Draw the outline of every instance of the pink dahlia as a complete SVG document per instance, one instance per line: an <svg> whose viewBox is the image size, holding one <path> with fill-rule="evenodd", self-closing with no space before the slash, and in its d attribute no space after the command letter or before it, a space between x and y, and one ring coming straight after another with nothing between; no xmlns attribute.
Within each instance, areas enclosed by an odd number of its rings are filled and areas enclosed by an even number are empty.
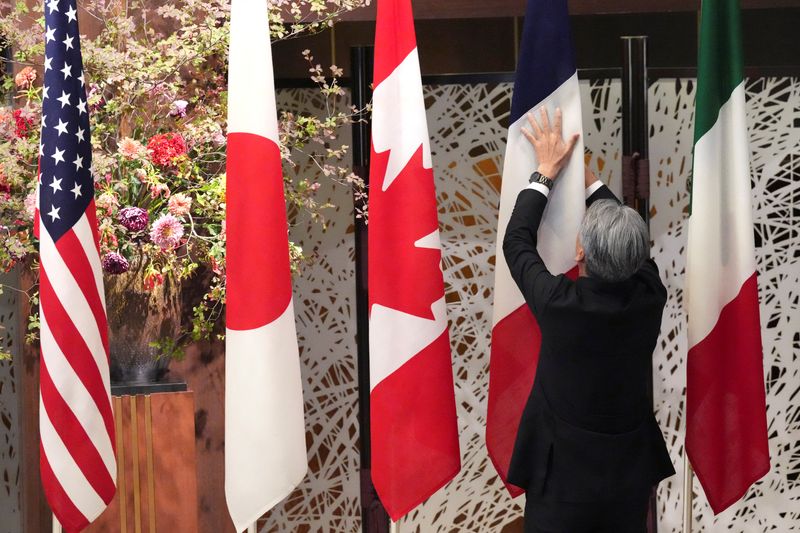
<svg viewBox="0 0 800 533"><path fill-rule="evenodd" d="M167 133L153 136L149 141L146 148L149 152L153 163L160 166L168 166L174 163L176 159L186 154L187 150L186 144L182 136L176 133Z"/></svg>
<svg viewBox="0 0 800 533"><path fill-rule="evenodd" d="M144 146L138 141L128 137L126 137L119 142L118 151L124 158L131 160L138 159L146 154Z"/></svg>
<svg viewBox="0 0 800 533"><path fill-rule="evenodd" d="M168 205L168 209L170 213L176 216L184 216L190 213L192 202L192 198L182 193L176 193L169 198Z"/></svg>
<svg viewBox="0 0 800 533"><path fill-rule="evenodd" d="M170 214L165 214L153 223L151 228L150 235L152 242L164 249L172 249L179 245L184 233L183 227L180 221L174 216Z"/></svg>

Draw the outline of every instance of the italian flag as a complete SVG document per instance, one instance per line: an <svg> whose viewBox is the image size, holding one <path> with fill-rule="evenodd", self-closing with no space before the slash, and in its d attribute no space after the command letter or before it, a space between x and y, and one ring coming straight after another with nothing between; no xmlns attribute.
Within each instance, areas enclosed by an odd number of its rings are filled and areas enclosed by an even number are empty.
<svg viewBox="0 0 800 533"><path fill-rule="evenodd" d="M686 452L715 514L720 513L741 498L750 486L770 470L752 210L749 153L746 118L739 0L703 0L701 14L694 154L686 270L686 307L688 319L687 404Z"/></svg>

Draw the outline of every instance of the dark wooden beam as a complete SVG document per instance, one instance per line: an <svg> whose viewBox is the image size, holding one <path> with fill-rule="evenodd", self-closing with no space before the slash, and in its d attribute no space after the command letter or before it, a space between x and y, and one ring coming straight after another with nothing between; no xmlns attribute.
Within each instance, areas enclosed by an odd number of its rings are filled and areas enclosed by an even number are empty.
<svg viewBox="0 0 800 533"><path fill-rule="evenodd" d="M439 0L414 0L414 17L420 19L491 18L524 16L526 0L493 0L489 2L482 0L450 0L446 2ZM659 13L699 11L700 0L659 0L655 1L629 0L569 0L569 8L572 15L616 14L635 13ZM800 8L800 0L741 0L743 9ZM356 10L346 15L341 19L351 21L374 20L377 1L373 0L370 6Z"/></svg>

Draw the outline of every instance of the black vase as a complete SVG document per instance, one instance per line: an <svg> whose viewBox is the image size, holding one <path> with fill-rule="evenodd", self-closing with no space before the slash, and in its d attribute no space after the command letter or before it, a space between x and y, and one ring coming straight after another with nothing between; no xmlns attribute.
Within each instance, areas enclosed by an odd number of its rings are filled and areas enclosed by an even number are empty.
<svg viewBox="0 0 800 533"><path fill-rule="evenodd" d="M109 328L110 375L112 384L144 384L158 382L168 374L171 357L163 354L152 343L169 339L176 339L180 330L180 284L170 275L166 275L163 282L151 288L146 287L141 269L135 268L133 261L131 270L120 275L105 275L106 305Z"/></svg>

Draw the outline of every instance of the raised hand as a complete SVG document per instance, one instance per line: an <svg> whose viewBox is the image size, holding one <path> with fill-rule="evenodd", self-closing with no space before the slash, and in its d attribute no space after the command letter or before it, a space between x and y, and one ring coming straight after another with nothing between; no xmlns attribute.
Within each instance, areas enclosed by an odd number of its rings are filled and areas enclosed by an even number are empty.
<svg viewBox="0 0 800 533"><path fill-rule="evenodd" d="M532 145L535 151L539 165L537 171L554 181L568 161L579 137L579 133L572 135L568 141L564 140L562 132L562 112L560 108L556 109L554 120L551 126L546 108L542 107L540 111L541 125L531 111L526 115L532 129L529 130L523 127L521 131Z"/></svg>

